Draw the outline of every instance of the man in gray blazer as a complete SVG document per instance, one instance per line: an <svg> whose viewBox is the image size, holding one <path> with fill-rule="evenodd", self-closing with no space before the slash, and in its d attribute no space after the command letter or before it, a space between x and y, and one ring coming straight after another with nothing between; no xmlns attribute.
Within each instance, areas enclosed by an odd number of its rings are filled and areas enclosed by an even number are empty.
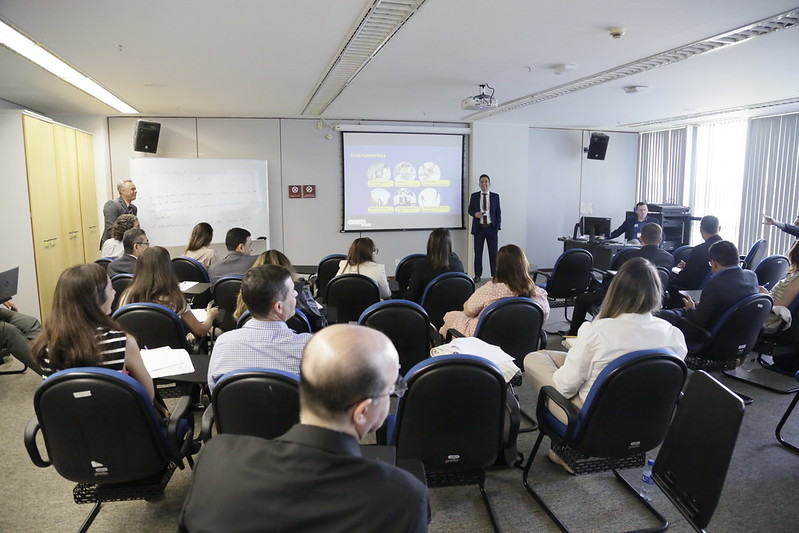
<svg viewBox="0 0 799 533"><path fill-rule="evenodd" d="M251 268L258 256L251 255L253 245L252 242L251 234L248 230L236 227L228 230L225 241L226 247L230 253L221 261L211 266L208 270L211 284L224 276L238 275L242 275Z"/></svg>
<svg viewBox="0 0 799 533"><path fill-rule="evenodd" d="M128 214L137 215L138 211L137 207L131 203L137 196L137 190L135 185L131 180L127 179L117 183L117 189L119 193L119 197L115 200L110 200L105 203L103 208L104 222L104 230L101 236L100 243L101 248L104 241L111 238L112 227L117 218L123 214Z"/></svg>

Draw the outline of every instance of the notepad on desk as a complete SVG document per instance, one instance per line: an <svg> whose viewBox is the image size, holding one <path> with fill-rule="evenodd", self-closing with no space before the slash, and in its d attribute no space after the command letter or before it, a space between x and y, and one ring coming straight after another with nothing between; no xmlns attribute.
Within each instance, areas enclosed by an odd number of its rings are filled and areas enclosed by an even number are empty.
<svg viewBox="0 0 799 533"><path fill-rule="evenodd" d="M173 349L169 347L162 347L153 349L142 349L141 354L143 362L149 373L152 378L156 378L190 373L194 372L194 367L188 352L184 349Z"/></svg>
<svg viewBox="0 0 799 533"><path fill-rule="evenodd" d="M194 315L198 322L203 323L204 323L207 318L207 310L205 309L191 309L192 314Z"/></svg>
<svg viewBox="0 0 799 533"><path fill-rule="evenodd" d="M182 293L190 289L198 284L198 282L196 281L183 281L178 284Z"/></svg>

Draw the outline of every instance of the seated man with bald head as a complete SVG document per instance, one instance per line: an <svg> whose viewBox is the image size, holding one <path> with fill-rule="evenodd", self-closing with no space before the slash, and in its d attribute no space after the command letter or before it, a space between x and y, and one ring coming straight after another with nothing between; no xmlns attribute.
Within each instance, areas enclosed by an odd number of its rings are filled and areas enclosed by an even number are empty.
<svg viewBox="0 0 799 533"><path fill-rule="evenodd" d="M272 440L229 434L217 435L204 446L194 469L194 478L180 517L179 528L182 532L246 531L295 532L314 531L337 532L425 532L429 518L427 490L423 483L407 472L384 462L362 458L359 440L382 425L388 413L391 394L403 394L405 385L400 376L398 355L391 341L382 332L359 326L342 324L330 326L315 334L304 348L300 372L300 422L282 436Z"/></svg>

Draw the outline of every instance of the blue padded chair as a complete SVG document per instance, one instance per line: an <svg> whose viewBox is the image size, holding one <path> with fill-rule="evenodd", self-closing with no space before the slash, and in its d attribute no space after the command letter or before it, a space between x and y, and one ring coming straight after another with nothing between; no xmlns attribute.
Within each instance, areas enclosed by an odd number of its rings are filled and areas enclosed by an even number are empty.
<svg viewBox="0 0 799 533"><path fill-rule="evenodd" d="M195 259L187 256L180 256L172 259L171 263L175 274L179 281L194 281L198 282L209 283L210 279L207 271L204 265Z"/></svg>
<svg viewBox="0 0 799 533"><path fill-rule="evenodd" d="M512 356L517 366L522 370L524 357L531 352L546 348L546 335L543 330L544 314L539 304L529 298L523 297L508 297L497 300L485 308L481 313L475 329L474 336L488 343L499 347L508 354Z"/></svg>
<svg viewBox="0 0 799 533"><path fill-rule="evenodd" d="M414 458L424 463L428 486L441 486L478 484L495 531L499 530L485 488L485 469L494 464L498 457L507 458L506 451L510 449L515 458L515 444L519 422L517 401L509 393L501 371L491 362L481 357L462 355L435 356L419 363L406 373L407 391L398 401L396 417L388 422L389 443L396 446L397 459Z"/></svg>
<svg viewBox="0 0 799 533"><path fill-rule="evenodd" d="M106 257L97 258L94 262L100 265L106 270L111 261L112 262L114 258Z"/></svg>
<svg viewBox="0 0 799 533"><path fill-rule="evenodd" d="M624 262L630 258L629 254L634 251L641 248L638 246L626 246L619 249L614 255L611 260L608 270L618 270L624 263Z"/></svg>
<svg viewBox="0 0 799 533"><path fill-rule="evenodd" d="M527 490L562 531L568 531L530 483L529 472L545 435L551 439L553 449L578 474L611 469L618 480L634 494L639 493L617 473L617 469L642 465L647 451L654 449L663 442L687 375L687 369L682 360L666 350L642 350L625 354L610 363L600 372L580 410L553 387L545 386L540 390L536 409L540 432L524 468L523 482ZM661 523L660 527L645 531L664 531L669 523L643 499L638 498ZM550 412L549 401L565 410L568 422L564 424Z"/></svg>
<svg viewBox="0 0 799 533"><path fill-rule="evenodd" d="M194 421L188 397L182 397L166 424L157 413L145 389L134 379L120 372L104 368L70 368L54 373L37 388L33 399L35 414L25 429L24 442L32 463L43 468L53 465L61 477L78 484L73 491L75 503L95 503L80 531L87 531L105 501L151 499L160 496L176 467L183 468L184 457L193 466L191 456ZM43 459L37 443L38 432L42 435L48 459Z"/></svg>
<svg viewBox="0 0 799 533"><path fill-rule="evenodd" d="M684 245L675 249L671 252L675 260L675 265L682 261L687 262L693 248L693 246L689 245Z"/></svg>
<svg viewBox="0 0 799 533"><path fill-rule="evenodd" d="M211 287L211 292L216 306L218 306L220 314L222 318L216 320L217 326L223 331L228 331L236 328L236 320L233 316L237 306L243 275L235 275L221 277L213 283Z"/></svg>
<svg viewBox="0 0 799 533"><path fill-rule="evenodd" d="M372 305L363 312L358 320L358 324L378 330L387 335L394 345L399 355L401 372L406 372L419 362L429 357L429 352L435 338L435 333L426 312L418 303L406 300L386 300Z"/></svg>
<svg viewBox="0 0 799 533"><path fill-rule="evenodd" d="M371 305L380 301L379 288L374 279L360 274L344 274L335 277L327 283L325 301L328 319L331 323L344 323L357 322L363 311Z"/></svg>
<svg viewBox="0 0 799 533"><path fill-rule="evenodd" d="M295 314L286 321L287 326L296 333L312 333L311 325L306 315L299 309L295 309ZM236 328L240 328L252 318L249 310L245 310L238 319L236 323Z"/></svg>
<svg viewBox="0 0 799 533"><path fill-rule="evenodd" d="M400 260L396 267L394 279L397 284L397 290L395 294L397 298L402 298L402 296L408 289L411 276L417 264L426 258L426 254L418 253L414 254L411 254Z"/></svg>
<svg viewBox="0 0 799 533"><path fill-rule="evenodd" d="M193 352L186 339L186 332L181 318L171 309L163 305L146 302L126 304L114 312L112 316L123 328L127 332L135 337L140 348L156 348L166 346L175 349L186 349L189 353Z"/></svg>
<svg viewBox="0 0 799 533"><path fill-rule="evenodd" d="M228 433L254 436L267 439L272 439L283 434L295 424L299 422L299 375L275 369L247 368L231 371L221 377L214 388L212 396L212 403L203 414L201 440L206 441L211 437L212 427L216 428L217 433Z"/></svg>
<svg viewBox="0 0 799 533"><path fill-rule="evenodd" d="M789 261L787 257L780 255L772 255L762 260L757 266L754 271L758 279L758 284L763 286L767 289L771 290L775 284L786 276L789 265Z"/></svg>
<svg viewBox="0 0 799 533"><path fill-rule="evenodd" d="M311 283L315 298L321 301L326 295L327 285L329 281L335 277L339 268L339 262L346 259L347 256L343 254L331 254L321 259L317 267L316 274L311 279Z"/></svg>
<svg viewBox="0 0 799 533"><path fill-rule="evenodd" d="M562 253L557 260L553 268L533 270L533 281L537 280L538 275L545 277L547 282L538 285L547 291L551 308L564 307L564 316L566 308L574 303L574 299L588 290L592 280L593 256L585 249L571 249Z"/></svg>
<svg viewBox="0 0 799 533"><path fill-rule="evenodd" d="M463 305L475 291L475 283L469 276L461 272L448 272L435 277L426 287L422 295L421 304L430 318L431 322L437 330L442 327L444 314L450 311L463 309Z"/></svg>
<svg viewBox="0 0 799 533"><path fill-rule="evenodd" d="M688 343L688 355L685 362L690 369L727 370L735 368L738 361L752 351L762 331L764 322L770 311L773 303L771 297L765 294L754 294L739 301L723 314L706 334L706 339L701 342L692 341ZM688 331L705 331L681 317L678 323Z"/></svg>
<svg viewBox="0 0 799 533"><path fill-rule="evenodd" d="M112 312L118 309L120 297L125 290L129 287L133 280L133 274L122 273L116 275L111 278L112 286L115 290L115 294L111 308Z"/></svg>
<svg viewBox="0 0 799 533"><path fill-rule="evenodd" d="M768 248L766 239L758 239L751 247L746 256L740 257L742 268L750 270L755 270L755 269L766 255Z"/></svg>
<svg viewBox="0 0 799 533"><path fill-rule="evenodd" d="M784 439L781 434L782 429L792 413L799 399L799 390L794 397L781 418L775 430L775 434L776 438L781 444L795 452L799 453L799 446ZM799 381L799 371L797 371L794 376L797 381Z"/></svg>

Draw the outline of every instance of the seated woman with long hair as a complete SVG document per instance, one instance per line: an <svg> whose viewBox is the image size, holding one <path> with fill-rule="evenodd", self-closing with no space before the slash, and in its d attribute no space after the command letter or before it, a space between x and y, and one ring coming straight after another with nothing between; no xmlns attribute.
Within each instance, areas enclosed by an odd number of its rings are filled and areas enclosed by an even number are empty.
<svg viewBox="0 0 799 533"><path fill-rule="evenodd" d="M195 225L192 231L189 242L183 253L184 256L195 259L207 268L220 261L216 250L209 247L213 237L213 229L211 225L205 222L202 222Z"/></svg>
<svg viewBox="0 0 799 533"><path fill-rule="evenodd" d="M136 266L132 283L123 293L119 303L120 307L129 303L148 302L160 304L170 308L178 314L187 330L198 338L205 336L212 327L218 312L218 307L208 306L206 319L202 322L198 321L187 302L179 287L179 283L173 271L168 251L164 247L156 246L147 249L141 254L136 262Z"/></svg>
<svg viewBox="0 0 799 533"><path fill-rule="evenodd" d="M419 303L425 288L436 276L448 272L464 272L463 264L457 255L452 252L452 243L449 230L442 228L437 228L430 233L427 243L426 257L416 264L410 278L408 290L404 293L404 299L410 300Z"/></svg>
<svg viewBox="0 0 799 533"><path fill-rule="evenodd" d="M502 298L519 296L530 298L540 305L544 313L544 321L548 317L550 309L545 290L535 285L529 275L529 264L523 251L518 246L510 244L504 246L498 250L496 258L496 274L492 279L476 290L472 296L464 303L463 311L450 311L444 315L444 323L440 330L441 335L446 337L449 329L454 329L466 336L473 336L480 315L484 309L494 302Z"/></svg>
<svg viewBox="0 0 799 533"><path fill-rule="evenodd" d="M651 262L642 258L634 258L625 262L613 278L598 315L593 321L583 323L568 352L544 350L528 354L524 359L525 375L529 377L536 391L545 385L553 386L580 409L597 377L610 362L623 355L634 351L648 349L667 349L681 358L685 357L687 349L683 333L668 322L652 315L661 307L663 290L657 270Z"/></svg>
<svg viewBox="0 0 799 533"><path fill-rule="evenodd" d="M310 323L312 331L316 332L328 325L327 320L321 312L321 309L314 299L308 287L301 281L292 263L285 254L277 250L268 250L258 256L252 267L264 265L276 265L285 267L290 273L297 293L296 300L296 308L302 311L308 319ZM237 320L246 308L240 293L237 302L237 306L234 316Z"/></svg>
<svg viewBox="0 0 799 533"><path fill-rule="evenodd" d="M366 275L377 282L381 299L388 299L391 293L385 271L385 265L376 263L374 260L378 251L372 239L368 238L356 238L350 246L346 260L339 261L339 269L336 275L348 274L352 273Z"/></svg>
<svg viewBox="0 0 799 533"><path fill-rule="evenodd" d="M799 240L797 240L790 249L787 255L789 263L788 272L784 278L776 283L770 292L766 289L760 286L760 292L771 294L773 301L772 312L766 320L766 333L775 333L786 328L786 322L782 319L777 311L777 306L788 308L799 295ZM783 308L782 312L787 312Z"/></svg>
<svg viewBox="0 0 799 533"><path fill-rule="evenodd" d="M47 374L68 368L100 366L128 373L142 385L152 399L154 395L153 381L143 363L138 345L133 337L125 333L117 323L109 317L115 293L110 280L102 266L91 263L71 267L62 272L55 288L52 311L43 325L42 333L35 339L31 347L33 356L43 373Z"/></svg>

